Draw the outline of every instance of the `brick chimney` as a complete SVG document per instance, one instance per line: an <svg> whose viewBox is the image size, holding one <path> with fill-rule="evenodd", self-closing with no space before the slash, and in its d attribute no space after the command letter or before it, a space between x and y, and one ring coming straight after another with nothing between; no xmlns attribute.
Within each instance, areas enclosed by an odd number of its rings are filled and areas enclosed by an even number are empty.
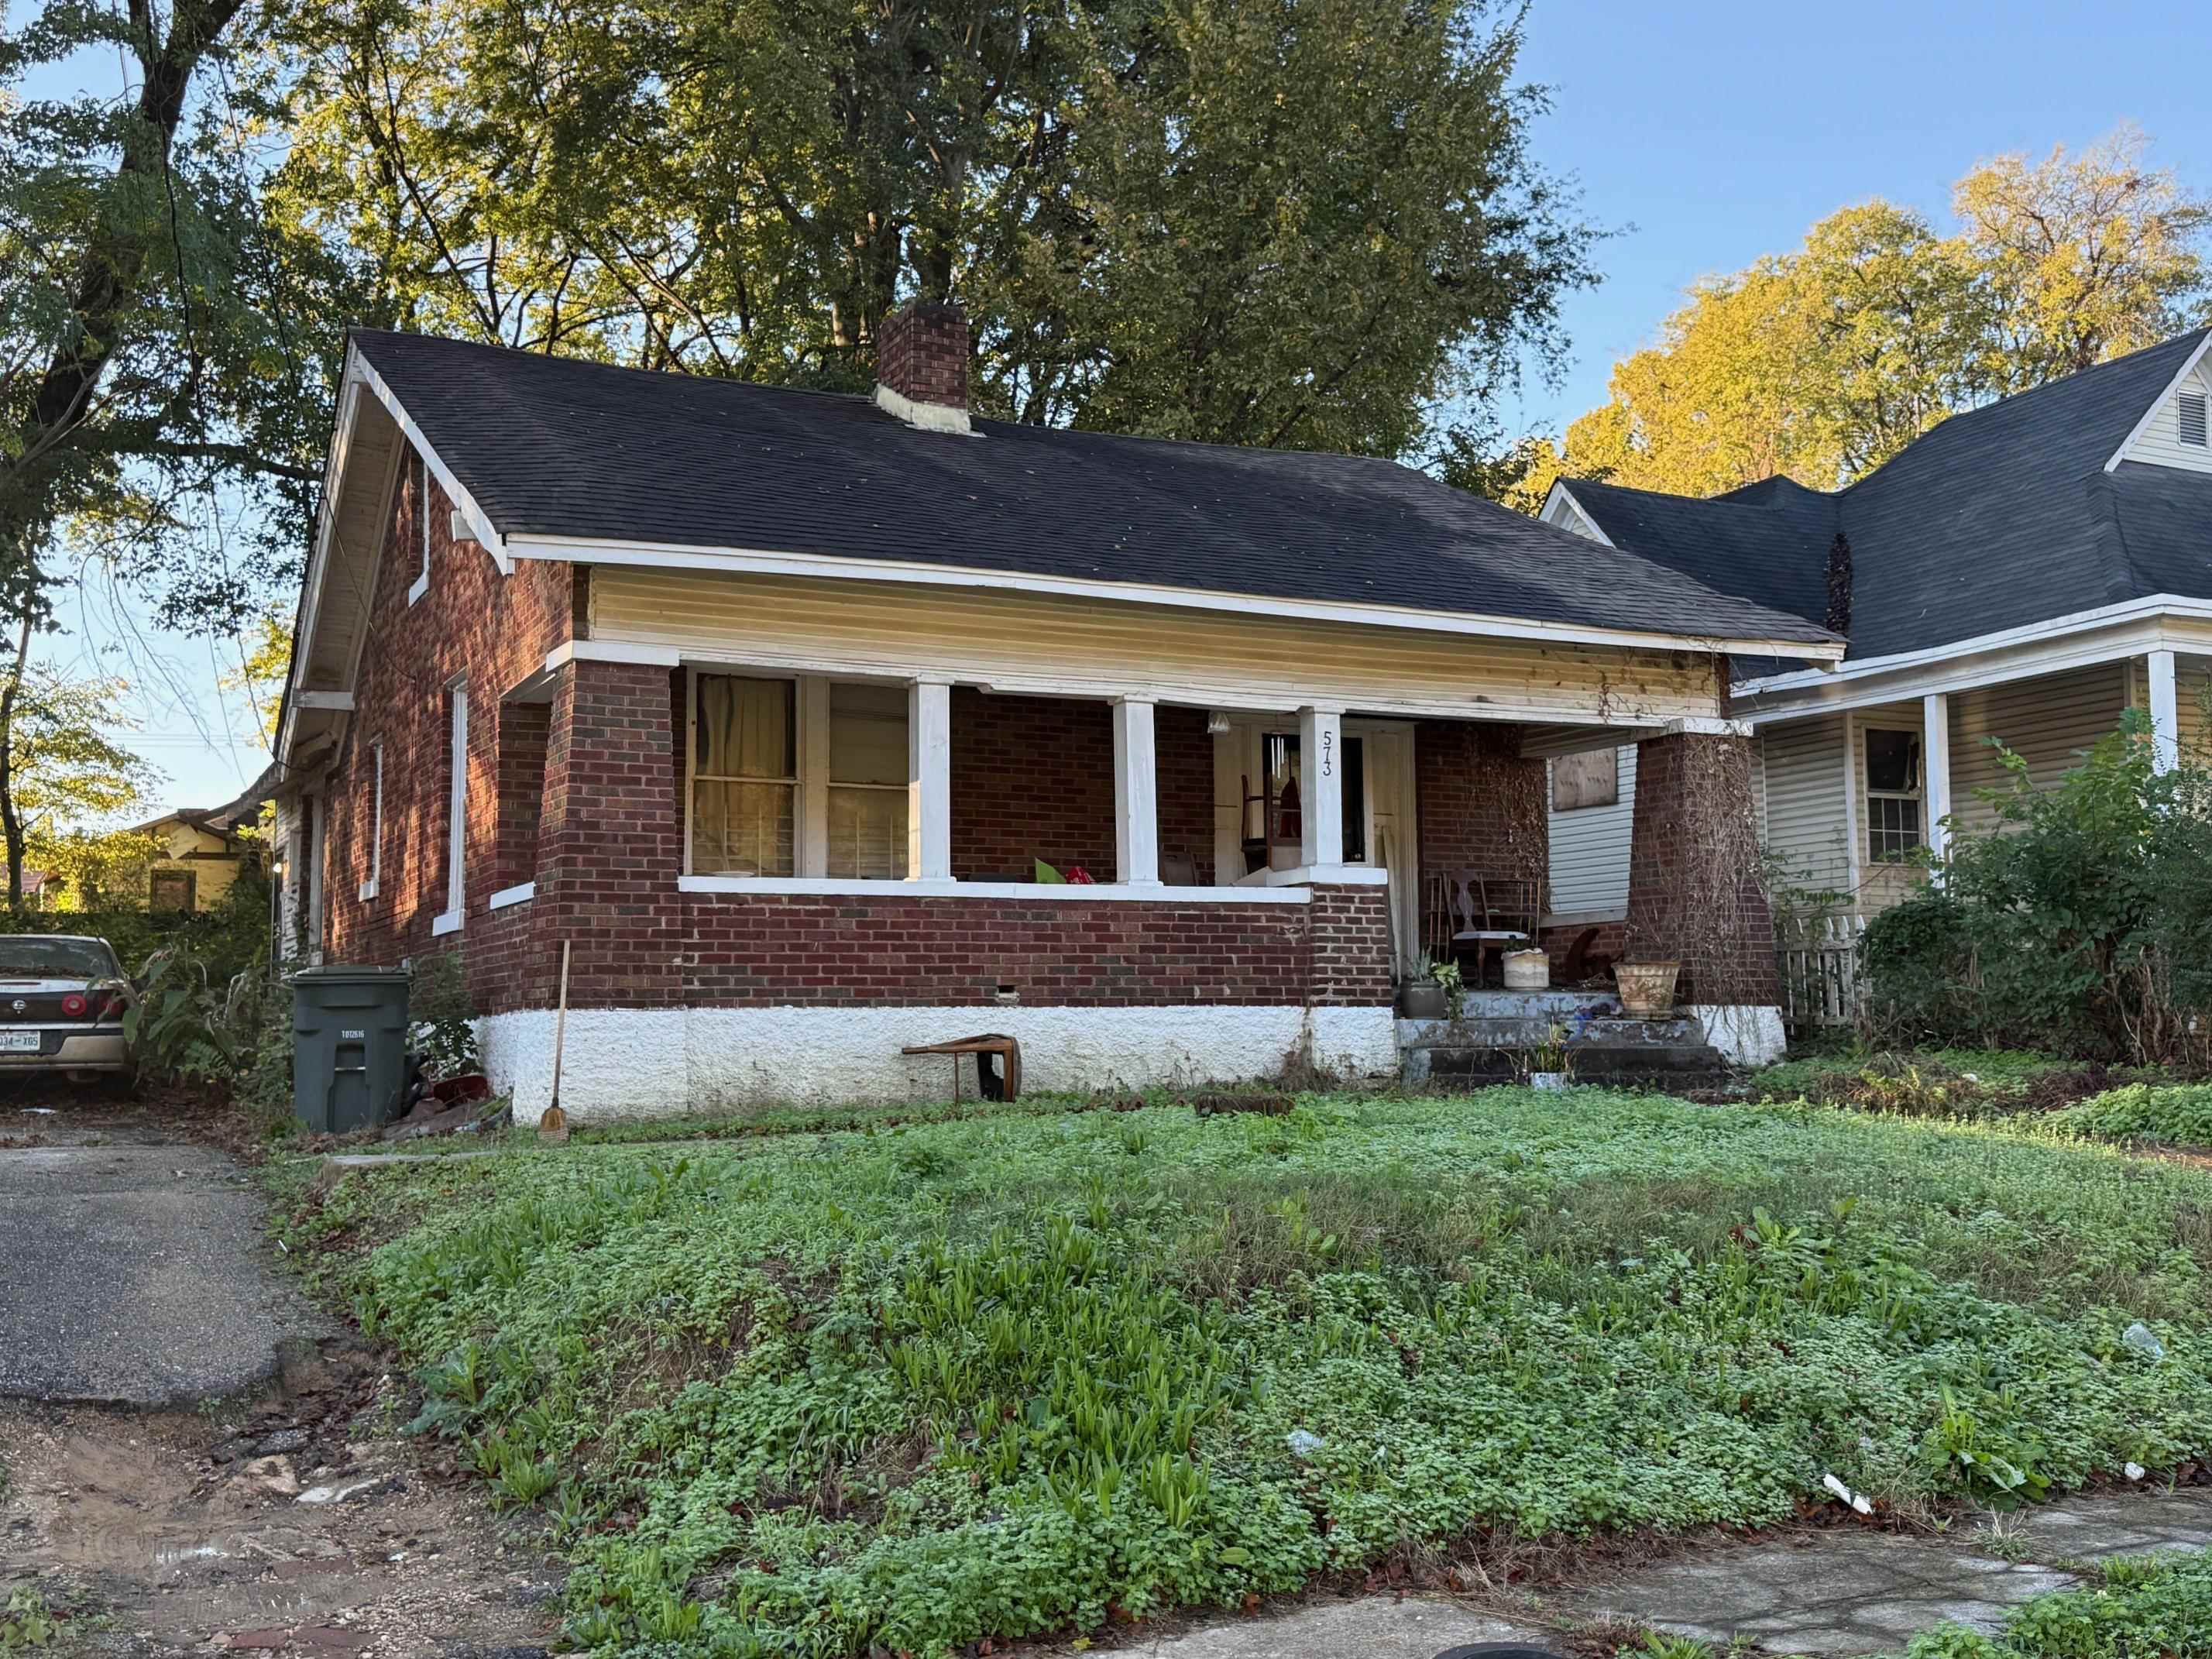
<svg viewBox="0 0 2212 1659"><path fill-rule="evenodd" d="M877 333L878 382L874 400L884 410L920 429L968 434L971 432L968 407L969 327L963 309L951 301L909 301L884 319Z"/></svg>

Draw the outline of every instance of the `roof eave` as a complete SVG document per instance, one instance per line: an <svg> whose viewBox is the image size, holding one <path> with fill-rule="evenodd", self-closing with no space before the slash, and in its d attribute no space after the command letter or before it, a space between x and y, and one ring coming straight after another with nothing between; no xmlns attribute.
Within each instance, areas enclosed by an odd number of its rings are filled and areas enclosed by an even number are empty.
<svg viewBox="0 0 2212 1659"><path fill-rule="evenodd" d="M520 533L508 537L507 550L516 560L539 559L590 564L720 571L933 586L983 587L1119 603L1274 616L1302 620L1627 649L1681 650L1781 657L1832 663L1842 660L1847 642L1825 633L1816 639L1617 628L1357 602L1299 599L1231 591L1066 577L977 567L958 567L776 550L699 546Z"/></svg>

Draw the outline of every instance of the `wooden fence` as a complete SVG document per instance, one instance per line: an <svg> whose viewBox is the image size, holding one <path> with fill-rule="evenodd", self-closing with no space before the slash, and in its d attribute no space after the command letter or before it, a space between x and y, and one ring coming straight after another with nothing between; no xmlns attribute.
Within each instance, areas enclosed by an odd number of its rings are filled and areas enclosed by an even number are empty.
<svg viewBox="0 0 2212 1659"><path fill-rule="evenodd" d="M1804 922L1784 923L1778 930L1777 950L1784 1023L1793 1031L1852 1024L1858 1013L1863 989L1860 949L1863 922L1856 917L1826 915Z"/></svg>

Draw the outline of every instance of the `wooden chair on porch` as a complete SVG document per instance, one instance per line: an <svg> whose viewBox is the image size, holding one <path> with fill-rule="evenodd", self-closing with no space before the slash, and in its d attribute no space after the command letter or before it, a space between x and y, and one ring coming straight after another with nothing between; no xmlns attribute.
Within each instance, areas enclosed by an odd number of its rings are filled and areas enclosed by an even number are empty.
<svg viewBox="0 0 2212 1659"><path fill-rule="evenodd" d="M1538 933L1542 913L1542 884L1540 880L1486 878L1469 868L1447 872L1444 880L1449 910L1447 951L1454 959L1471 953L1475 969L1468 982L1474 988L1486 982L1488 958L1495 951L1501 957L1506 950L1532 944Z"/></svg>

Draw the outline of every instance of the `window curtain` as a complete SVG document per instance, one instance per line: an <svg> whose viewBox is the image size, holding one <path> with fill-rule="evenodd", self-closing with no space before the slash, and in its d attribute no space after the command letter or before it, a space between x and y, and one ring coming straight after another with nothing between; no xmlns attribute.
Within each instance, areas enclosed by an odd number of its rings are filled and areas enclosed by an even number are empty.
<svg viewBox="0 0 2212 1659"><path fill-rule="evenodd" d="M793 872L795 769L794 687L791 682L702 675L698 681L691 864L699 872L787 877Z"/></svg>

